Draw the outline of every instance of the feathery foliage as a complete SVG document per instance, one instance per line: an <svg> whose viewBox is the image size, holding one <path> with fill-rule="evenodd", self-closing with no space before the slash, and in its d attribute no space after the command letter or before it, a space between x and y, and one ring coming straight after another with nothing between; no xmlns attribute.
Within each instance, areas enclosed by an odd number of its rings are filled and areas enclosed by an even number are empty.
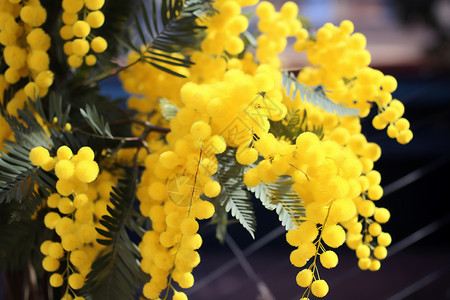
<svg viewBox="0 0 450 300"><path fill-rule="evenodd" d="M108 137L112 138L113 136L110 129L109 125L104 119L98 112L95 106L92 106L86 105L86 110L80 109L81 116L82 115L91 128L98 134Z"/></svg>
<svg viewBox="0 0 450 300"><path fill-rule="evenodd" d="M237 219L253 238L255 238L254 234L256 227L256 219L254 213L253 204L248 194L245 189L245 185L242 180L242 177L246 166L240 165L235 158L235 151L230 149L218 157L219 164L219 168L217 173L218 179L222 187L222 191L217 197L220 204L227 212L231 212L231 215Z"/></svg>
<svg viewBox="0 0 450 300"><path fill-rule="evenodd" d="M306 101L316 106L325 110L326 112L334 114L335 113L340 116L357 116L360 110L342 106L335 103L325 95L323 91L319 87L313 88L306 85L302 83L297 80L294 74L287 71L282 71L282 84L285 88L287 94L293 101L296 97L298 92L302 101ZM292 92L292 86L294 89Z"/></svg>
<svg viewBox="0 0 450 300"><path fill-rule="evenodd" d="M162 116L167 120L169 120L173 119L179 110L180 109L176 106L169 100L165 98L160 98L159 101Z"/></svg>
<svg viewBox="0 0 450 300"><path fill-rule="evenodd" d="M137 179L137 168L135 168L129 177L124 179L119 180L117 187L113 187L111 194L111 202L113 206L108 205L107 209L110 215L104 215L100 222L106 229L95 228L103 238L96 240L101 244L107 247L100 256L93 264L91 272L87 275L87 282L85 288L93 297L93 299L134 299L135 289L147 279L145 275L141 270L139 265L140 255L139 250L132 238L132 233L142 237L144 231L138 223L138 214L134 208Z"/></svg>
<svg viewBox="0 0 450 300"><path fill-rule="evenodd" d="M294 142L297 137L302 133L308 131L315 133L320 139L323 135L323 129L321 126L317 127L309 128L306 123L307 114L306 110L289 110L286 116L283 120L277 121L271 121L270 132L276 136Z"/></svg>
<svg viewBox="0 0 450 300"><path fill-rule="evenodd" d="M269 210L275 210L279 217L279 219L284 227L288 230L295 229L300 222L301 218L305 216L305 209L302 201L299 197L298 194L293 191L292 187L293 181L289 176L281 176L275 183L271 184L262 182L255 187L249 187L248 190L254 193L256 198L261 200L261 203Z"/></svg>

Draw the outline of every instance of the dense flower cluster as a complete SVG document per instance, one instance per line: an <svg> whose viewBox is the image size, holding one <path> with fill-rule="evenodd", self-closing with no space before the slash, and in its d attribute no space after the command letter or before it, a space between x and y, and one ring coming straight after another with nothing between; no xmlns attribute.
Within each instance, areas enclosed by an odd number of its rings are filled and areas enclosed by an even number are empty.
<svg viewBox="0 0 450 300"><path fill-rule="evenodd" d="M87 66L92 66L96 64L97 59L94 53L103 53L107 48L107 42L102 36L95 36L91 33L91 29L98 29L105 23L105 17L101 10L104 4L105 0L89 0L85 1L79 0L62 0L62 6L64 10L62 17L63 25L60 30L60 35L62 39L66 41L64 45L64 52L68 57L67 61L70 66L74 68L80 67L84 61Z"/></svg>
<svg viewBox="0 0 450 300"><path fill-rule="evenodd" d="M384 208L376 208L375 203L383 194L380 174L373 169L374 162L380 158L381 151L378 145L368 142L362 133L359 117L342 117L328 113L304 101L299 96L293 101L285 93L281 83L280 59L276 56L283 51L289 36L297 36L296 51L305 51L312 66L303 68L298 77L299 81L312 86L321 86L327 95L336 102L360 109L360 117L367 115L372 103L377 103L380 113L374 120L374 125L381 120L397 130L388 129L388 134L406 144L412 137L406 120L401 117L404 108L398 100L392 100L391 93L397 88L395 79L369 67L370 55L365 48L365 36L353 32L353 23L344 20L339 28L329 23L319 30L314 40L296 18L298 8L293 2L287 2L278 13L269 2L261 2L255 11L261 20L258 24L261 34L257 39L256 59L248 52L237 57L244 47L235 35L246 30L247 24L239 13L239 6L233 1L219 1L220 7L226 12L202 21L208 27L207 36L202 45L202 52L194 51L191 57L196 64L189 70L188 79L177 79L170 89L163 89L156 93L136 79L140 77L165 78L162 72L148 67L144 64L137 64L120 74L125 87L132 95L128 104L143 114L152 114L153 121L161 120L157 99L163 97L173 101L179 110L170 122L171 131L167 136L167 146L161 146L158 152L148 156L139 195L142 213L149 215L156 228L145 235L151 241L153 251L144 250L151 242L143 242L141 250L147 257L151 252L156 265L168 260L168 265L159 266L160 272L150 273L147 258L143 264L146 272L152 274L152 280L145 290L148 298L156 299L160 291L169 285L176 265L178 251L172 251L172 256L162 255L153 249L158 248L170 254L176 242L182 242L183 235L170 233L176 227L170 214L182 212L183 217L177 220L189 220L189 211L196 208L198 196L203 193L210 198L217 196L221 188L220 183L209 178L217 171L216 154L220 154L228 147L236 148L236 161L249 166L242 180L249 187L257 186L260 182L273 183L282 175L289 175L294 181L293 187L305 204L306 214L302 219L296 219L297 229L287 232L287 242L296 248L291 255L291 263L298 267L310 266L300 271L297 277L298 284L306 288L305 297L311 293L320 298L328 293L328 283L318 277L318 260L324 268L334 268L338 262L337 253L324 247L337 248L345 243L356 252L361 269L379 270L382 259L386 257L386 247L390 242L390 234L382 232L381 225L389 220L389 212ZM285 119L288 111L306 111L305 130L293 143L275 136L269 131L271 122ZM308 132L308 128L322 128L321 136ZM225 61L220 57L226 52L232 56ZM182 288L190 286L179 282Z"/></svg>
<svg viewBox="0 0 450 300"><path fill-rule="evenodd" d="M49 69L50 60L47 51L49 50L51 42L50 37L41 27L47 19L47 12L42 6L39 0L25 2L21 1L0 0L0 43L2 48L2 55L7 67L5 71L0 74L0 104L5 106L3 96L6 91L10 91L14 94L11 99L6 105L6 111L12 115L17 115L17 110L23 108L27 98L34 100L37 96L42 97L48 93L48 88L52 85L54 75ZM0 144L6 139L11 138L11 131L8 125L0 114Z"/></svg>
<svg viewBox="0 0 450 300"><path fill-rule="evenodd" d="M38 146L26 153L32 165L27 174L57 178L53 191L43 202L41 222L55 234L40 245L43 269L51 273L49 283L54 288L65 286L63 299L82 299L83 288L95 261L107 252L101 242L113 235L115 218L123 217L118 240L132 243L134 262L141 256L140 269L151 278L141 287L143 296L149 299L162 299L186 300L187 296L182 290L194 285L193 269L200 263L199 249L203 241L198 232L201 222L222 212L229 212L248 229L239 207L231 208L223 200L229 188L222 178L224 170L239 169L239 190L276 186L281 179L288 178L290 191L301 210L295 212L285 209L290 226L286 236L287 243L295 248L290 255L291 264L301 269L296 276L297 285L306 289L301 299L326 296L329 291L328 283L319 275L319 266L328 269L336 267L339 259L335 249L345 244L355 251L359 267L364 270L378 271L392 237L381 228L391 217L388 209L376 206L383 193L380 174L373 165L381 157L381 148L362 135L360 119L366 117L374 105L378 112L371 122L376 129L387 129L388 136L405 145L413 138L409 121L403 118L404 105L391 97L397 86L396 78L369 67L371 58L364 35L354 32L354 25L348 19L337 26L327 23L315 33L304 29L298 18L298 6L293 2L286 2L278 12L270 2L254 0L219 0L209 3L213 11L198 18L197 25L204 26L202 41L192 49L179 53L161 50L162 46L141 45L141 51L129 53L128 65L118 70L123 87L130 95L124 120L113 120L116 125L129 124L133 136L115 137L101 114L90 107L80 111L84 119L72 130L71 123L59 124L56 116L50 125L46 115L58 115L65 120L76 115L62 112L68 105L50 101L31 109L46 140L58 145L63 141L80 138L79 144L95 141L92 145L79 148L75 155L67 145L53 150ZM0 0L0 42L5 71L0 74L0 100L6 114L16 117L26 135L36 124L21 124L19 110L24 109L26 101L46 96L54 80L48 53L51 43L50 36L41 28L47 20L47 11L38 0ZM57 26L69 67L94 66L98 60L94 53L103 53L108 47L106 39L91 32L104 24L103 0L62 0L61 27ZM358 108L359 115L332 114L310 103L304 94L286 90L280 56L288 44L288 38L295 38L294 50L305 53L310 65L304 66L293 80L320 100L348 112ZM123 194L111 192L113 186L121 186L117 176L134 171L128 192L132 194L124 215L114 214ZM257 35L254 40L248 31L250 19L241 12L244 7L256 5ZM7 120L0 116L0 146L15 139ZM89 70L81 68L75 76L73 87L83 86ZM24 163L5 152L6 168L16 175L7 163ZM186 69L181 62L184 58L193 61L192 67ZM10 92L8 103L4 103L3 92ZM42 145L32 137L27 145ZM169 13L170 17L182 18L183 14ZM129 229L127 221L140 221ZM152 54L154 61L146 61L146 54ZM185 77L173 77L171 73L177 73ZM71 77L62 82L72 84ZM130 238L128 231L138 233Z"/></svg>
<svg viewBox="0 0 450 300"><path fill-rule="evenodd" d="M76 297L77 293L84 285L85 279L91 268L93 262L103 248L96 240L99 236L95 228L105 229L99 222L102 216L109 215L106 206L110 204L109 197L112 186L116 184L117 178L105 170L99 175L99 167L94 160L94 153L90 147L81 147L75 156L69 147L61 146L57 151L56 157L51 157L49 151L42 147L33 148L30 153L31 163L42 168L47 171L54 170L55 174L59 179L56 185L57 192L50 195L46 200L46 205L49 210L44 217L44 223L47 228L55 231L58 237L57 241L47 240L42 243L40 250L45 256L41 264L45 270L54 273L49 277L50 286L59 287L66 284L64 299L84 299L83 297Z"/></svg>

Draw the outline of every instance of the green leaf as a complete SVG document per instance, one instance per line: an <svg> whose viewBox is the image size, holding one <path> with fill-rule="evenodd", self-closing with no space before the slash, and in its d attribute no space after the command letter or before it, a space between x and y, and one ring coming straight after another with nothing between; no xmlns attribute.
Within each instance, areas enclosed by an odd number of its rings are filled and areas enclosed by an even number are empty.
<svg viewBox="0 0 450 300"><path fill-rule="evenodd" d="M325 110L326 112L334 114L335 113L340 116L357 116L359 113L359 109L349 108L335 103L325 95L320 86L314 88L306 85L298 81L293 73L289 73L286 69L282 74L282 85L286 88L286 93L294 102L294 100L299 92L302 101L306 101L316 106ZM291 92L293 86L295 91Z"/></svg>
<svg viewBox="0 0 450 300"><path fill-rule="evenodd" d="M173 119L179 110L180 109L176 106L169 100L165 98L160 98L159 101L160 106L162 115L166 120L170 120Z"/></svg>
<svg viewBox="0 0 450 300"><path fill-rule="evenodd" d="M277 121L270 121L270 132L278 138L283 138L292 142L295 142L296 138L302 133L307 131L315 133L320 139L323 137L323 127L321 126L309 128L306 122L307 118L307 114L306 110L293 110L295 111L288 110L286 116L283 120Z"/></svg>
<svg viewBox="0 0 450 300"><path fill-rule="evenodd" d="M280 176L276 183L270 184L262 182L255 187L249 187L248 190L254 193L256 198L260 200L263 205L269 210L275 210L278 215L282 225L286 228L286 230L296 229L301 220L305 215L305 208L302 201L296 192L292 189L293 180L288 176Z"/></svg>
<svg viewBox="0 0 450 300"><path fill-rule="evenodd" d="M218 157L219 164L218 168L217 176L222 188L221 193L216 197L222 207L240 222L243 227L248 231L253 238L255 238L254 234L256 226L256 220L254 212L253 205L249 196L245 189L245 185L242 180L242 179L246 166L240 165L235 158L235 150L229 149Z"/></svg>
<svg viewBox="0 0 450 300"><path fill-rule="evenodd" d="M19 221L23 219L29 219L42 203L42 196L48 196L50 192L54 190L55 182L54 178L48 176L44 176L44 172L38 167L31 164L29 157L29 153L34 147L41 146L45 148L50 149L52 145L52 141L47 135L30 110L25 105L25 110L18 112L19 117L24 123L20 122L15 116L9 115L0 107L1 113L10 126L15 135L15 142L5 140L3 146L6 152L0 152L0 203L8 203L9 217L9 221ZM36 184L39 190L34 189Z"/></svg>
<svg viewBox="0 0 450 300"><path fill-rule="evenodd" d="M148 276L144 274L140 268L139 262L141 258L134 238L130 239L130 234L142 236L143 230L132 229L140 227L135 218L136 212L134 206L136 199L136 190L138 171L137 167L134 167L126 178L121 179L111 193L111 200L112 206L107 206L112 216L102 216L101 223L106 229L95 228L102 237L96 241L107 247L98 258L94 261L91 271L87 277L87 281L84 291L92 296L93 299L134 299L136 289L146 281L148 281Z"/></svg>
<svg viewBox="0 0 450 300"><path fill-rule="evenodd" d="M104 119L103 116L99 115L95 106L86 105L86 110L84 110L80 108L80 112L91 128L98 134L108 137L113 138L109 125Z"/></svg>

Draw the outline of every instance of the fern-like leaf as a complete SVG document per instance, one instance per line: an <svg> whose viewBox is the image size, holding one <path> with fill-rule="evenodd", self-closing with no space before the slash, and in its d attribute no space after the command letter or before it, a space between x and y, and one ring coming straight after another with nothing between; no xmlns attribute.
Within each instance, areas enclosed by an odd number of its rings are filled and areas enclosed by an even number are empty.
<svg viewBox="0 0 450 300"><path fill-rule="evenodd" d="M170 54L180 52L184 49L194 47L199 43L198 34L198 30L205 28L198 25L197 19L205 14L209 14L213 12L209 0L205 1L195 0L165 0L159 1L155 0L151 0L151 8L149 11L144 2L141 2L141 16L135 16L137 34L142 44L147 46L141 58L142 61L146 62L159 69L175 76L186 77L174 70L173 66L189 67L192 63L189 59L181 58ZM132 46L132 50L140 47Z"/></svg>
<svg viewBox="0 0 450 300"><path fill-rule="evenodd" d="M96 133L101 135L104 136L112 138L113 136L110 129L109 125L104 119L98 112L95 106L92 106L86 105L86 110L80 109L81 114L89 125Z"/></svg>
<svg viewBox="0 0 450 300"><path fill-rule="evenodd" d="M24 111L18 111L19 118L24 122L19 121L15 116L9 115L1 108L1 112L4 118L9 124L15 135L15 141L5 141L3 145L6 152L0 152L0 203L9 203L10 217L10 221L17 221L31 217L36 210L38 206L42 204L41 195L46 196L54 189L55 182L53 178L44 174L40 168L32 165L29 159L29 153L34 147L41 146L47 148L51 148L52 142L36 119L31 111L26 107ZM36 184L39 188L38 190L34 189Z"/></svg>
<svg viewBox="0 0 450 300"><path fill-rule="evenodd" d="M235 151L230 149L218 157L219 165L219 169L217 173L218 179L222 187L222 191L217 198L221 206L223 206L227 212L231 212L231 215L237 219L241 224L250 234L254 238L255 238L254 234L256 226L256 220L254 212L253 205L249 196L245 189L245 185L242 180L245 168L245 166L239 164L235 158Z"/></svg>
<svg viewBox="0 0 450 300"><path fill-rule="evenodd" d="M289 110L286 116L283 120L275 121L271 121L270 132L278 138L283 138L292 142L295 142L296 138L302 133L307 131L315 133L320 139L323 137L323 126L317 126L319 127L314 126L310 128L305 121L307 118L307 114L306 110Z"/></svg>
<svg viewBox="0 0 450 300"><path fill-rule="evenodd" d="M134 299L135 290L148 279L139 266L140 256L139 249L130 235L135 234L142 236L144 232L137 222L138 214L134 208L138 169L134 168L131 175L125 179L119 180L117 187L114 187L111 193L111 201L112 205L107 208L111 216L103 216L100 222L106 229L95 228L103 238L96 240L101 244L107 246L99 258L94 261L91 271L87 277L86 291L92 294L93 299Z"/></svg>
<svg viewBox="0 0 450 300"><path fill-rule="evenodd" d="M330 99L321 91L319 87L314 88L306 85L302 83L297 80L294 74L287 71L282 72L282 85L286 88L286 93L293 101L299 92L300 98L304 101L310 102L312 104L318 107L323 109L328 112L333 114L335 113L340 116L356 116L359 114L359 110L357 109L345 107L335 103ZM294 91L292 92L292 87L294 87Z"/></svg>
<svg viewBox="0 0 450 300"><path fill-rule="evenodd" d="M256 198L260 200L263 205L269 210L275 210L278 215L282 225L288 230L295 229L299 223L301 218L305 216L305 209L303 203L298 194L293 191L292 186L293 182L291 178L287 176L281 176L276 183L270 184L261 182L258 186L248 188L248 190L254 193Z"/></svg>

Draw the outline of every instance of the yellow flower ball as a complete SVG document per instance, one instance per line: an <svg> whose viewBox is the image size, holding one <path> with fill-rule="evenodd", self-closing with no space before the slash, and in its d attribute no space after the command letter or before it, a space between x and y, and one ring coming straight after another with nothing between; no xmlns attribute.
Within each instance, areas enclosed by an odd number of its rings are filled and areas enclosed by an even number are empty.
<svg viewBox="0 0 450 300"><path fill-rule="evenodd" d="M314 296L321 298L326 296L329 290L328 284L323 280L315 280L311 285L311 291Z"/></svg>
<svg viewBox="0 0 450 300"><path fill-rule="evenodd" d="M186 294L182 292L174 291L174 294L172 299L175 300L188 300L188 298Z"/></svg>
<svg viewBox="0 0 450 300"><path fill-rule="evenodd" d="M62 15L62 20L65 25L71 25L75 23L78 19L78 15L77 13L73 13L68 11L64 11Z"/></svg>
<svg viewBox="0 0 450 300"><path fill-rule="evenodd" d="M308 287L312 282L313 278L313 274L311 270L309 269L303 269L297 274L296 279L297 284L301 287Z"/></svg>
<svg viewBox="0 0 450 300"><path fill-rule="evenodd" d="M51 42L50 36L42 29L40 28L33 28L28 34L26 38L28 44L31 48L33 50L41 50L46 51L50 48Z"/></svg>
<svg viewBox="0 0 450 300"><path fill-rule="evenodd" d="M12 68L8 68L5 72L4 74L6 82L10 84L14 84L18 82L19 81L21 77L17 69Z"/></svg>
<svg viewBox="0 0 450 300"><path fill-rule="evenodd" d="M96 64L97 60L97 59L94 55L90 54L85 57L85 61L87 66L94 66Z"/></svg>
<svg viewBox="0 0 450 300"><path fill-rule="evenodd" d="M102 37L98 36L99 37L95 37L91 42L91 47L93 51L97 53L101 53L105 51L106 50L108 45L106 40Z"/></svg>
<svg viewBox="0 0 450 300"><path fill-rule="evenodd" d="M77 20L72 26L72 31L74 35L75 36L79 38L83 38L88 36L90 32L91 28L91 27L88 23L88 22L81 20Z"/></svg>
<svg viewBox="0 0 450 300"><path fill-rule="evenodd" d="M74 182L70 180L60 179L56 182L56 186L57 192L63 196L67 196L71 195L75 187L75 186Z"/></svg>
<svg viewBox="0 0 450 300"><path fill-rule="evenodd" d="M77 157L81 160L88 160L93 161L95 157L95 154L93 150L89 147L88 146L84 146L79 149L77 153Z"/></svg>
<svg viewBox="0 0 450 300"><path fill-rule="evenodd" d="M40 72L35 79L35 82L39 85L37 86L47 88L50 87L52 85L54 78L54 73L48 70L46 70L41 72Z"/></svg>
<svg viewBox="0 0 450 300"><path fill-rule="evenodd" d="M203 121L198 121L194 123L193 123L190 130L191 134L196 138L203 140L207 139L211 134L211 126Z"/></svg>
<svg viewBox="0 0 450 300"><path fill-rule="evenodd" d="M368 190L368 197L372 200L379 200L383 195L383 188L379 185L372 185L374 186L370 186Z"/></svg>
<svg viewBox="0 0 450 300"><path fill-rule="evenodd" d="M371 263L371 259L369 258L362 258L358 260L358 267L362 270L368 270L370 267Z"/></svg>
<svg viewBox="0 0 450 300"><path fill-rule="evenodd" d="M210 202L209 201L199 200L194 204L192 208L193 216L198 219L208 219L212 217L214 215L215 209L214 205Z"/></svg>
<svg viewBox="0 0 450 300"><path fill-rule="evenodd" d="M53 243L48 246L48 255L56 259L60 259L63 257L64 253L64 251L60 243L56 242Z"/></svg>
<svg viewBox="0 0 450 300"><path fill-rule="evenodd" d="M72 200L66 197L64 197L60 199L58 203L58 208L61 213L66 214L71 214L75 209Z"/></svg>
<svg viewBox="0 0 450 300"><path fill-rule="evenodd" d="M208 181L204 187L204 193L207 197L211 198L215 197L219 195L221 191L221 187L219 183L219 182L212 180L210 181Z"/></svg>
<svg viewBox="0 0 450 300"><path fill-rule="evenodd" d="M375 259L372 259L371 262L371 264L369 268L370 271L378 271L380 269L381 265L380 261Z"/></svg>
<svg viewBox="0 0 450 300"><path fill-rule="evenodd" d="M70 253L70 262L76 267L79 269L89 265L89 260L88 256L86 252L82 250L76 250Z"/></svg>
<svg viewBox="0 0 450 300"><path fill-rule="evenodd" d="M199 228L199 225L197 221L193 218L186 218L181 222L180 227L182 234L187 235L192 235L196 234Z"/></svg>
<svg viewBox="0 0 450 300"><path fill-rule="evenodd" d="M73 176L75 171L75 167L73 163L69 160L68 160L62 159L64 160L59 160L55 165L55 175L60 179L69 179Z"/></svg>
<svg viewBox="0 0 450 300"><path fill-rule="evenodd" d="M254 163L258 158L258 151L254 148L244 148L236 153L236 158L239 163L243 165L248 165Z"/></svg>
<svg viewBox="0 0 450 300"><path fill-rule="evenodd" d="M91 10L98 10L102 8L105 2L105 0L85 0L85 4L88 9Z"/></svg>
<svg viewBox="0 0 450 300"><path fill-rule="evenodd" d="M55 232L61 237L62 237L73 232L74 230L74 223L72 219L68 217L64 217L59 219L55 226Z"/></svg>
<svg viewBox="0 0 450 300"><path fill-rule="evenodd" d="M51 286L56 288L62 286L62 285L64 281L62 275L58 273L55 273L51 275L49 279L49 282Z"/></svg>
<svg viewBox="0 0 450 300"><path fill-rule="evenodd" d="M72 29L72 26L68 25L65 25L60 28L59 33L60 37L64 40L69 40L73 38L74 36Z"/></svg>
<svg viewBox="0 0 450 300"><path fill-rule="evenodd" d="M297 229L299 233L299 237L301 241L313 242L317 236L318 234L318 230L315 223L311 221L306 221L301 223Z"/></svg>
<svg viewBox="0 0 450 300"><path fill-rule="evenodd" d="M63 0L62 2L62 6L65 12L66 11L72 13L77 13L83 8L85 0Z"/></svg>
<svg viewBox="0 0 450 300"><path fill-rule="evenodd" d="M43 242L40 246L40 252L44 255L48 255L48 250L49 246L54 242L50 240L47 240Z"/></svg>
<svg viewBox="0 0 450 300"><path fill-rule="evenodd" d="M195 235L190 235L184 236L181 242L181 247L185 249L189 249L196 250L200 248L202 244L203 241L200 235L198 234L193 234Z"/></svg>
<svg viewBox="0 0 450 300"><path fill-rule="evenodd" d="M30 151L29 156L31 163L36 166L40 166L46 163L50 158L50 154L48 150L45 148L40 146L34 148Z"/></svg>
<svg viewBox="0 0 450 300"><path fill-rule="evenodd" d="M26 96L34 101L38 97L39 93L39 86L34 82L28 82L24 88L24 93L25 91Z"/></svg>
<svg viewBox="0 0 450 300"><path fill-rule="evenodd" d="M104 14L100 11L93 11L88 14L86 18L86 22L90 25L89 26L93 28L97 28L101 27L104 23L105 22L105 18Z"/></svg>
<svg viewBox="0 0 450 300"><path fill-rule="evenodd" d="M327 226L323 229L322 234L322 238L325 243L329 246L335 248L339 247L340 246L344 243L346 238L346 234L343 228L339 225L330 225L332 226Z"/></svg>
<svg viewBox="0 0 450 300"><path fill-rule="evenodd" d="M387 254L387 250L386 247L382 246L378 246L374 249L373 253L376 258L381 260L386 258Z"/></svg>
<svg viewBox="0 0 450 300"><path fill-rule="evenodd" d="M83 161L78 162L75 168L75 175L78 180L85 183L89 183L94 181L97 177L99 172L99 168L98 164L94 161L83 160Z"/></svg>
<svg viewBox="0 0 450 300"><path fill-rule="evenodd" d="M360 215L367 218L372 216L374 214L375 210L375 205L372 201L368 200L364 200L358 203L357 204L357 209Z"/></svg>
<svg viewBox="0 0 450 300"><path fill-rule="evenodd" d="M186 289L192 287L194 283L194 278L192 274L193 273L188 272L181 275L179 279L178 277L178 283L181 288Z"/></svg>
<svg viewBox="0 0 450 300"><path fill-rule="evenodd" d="M90 48L89 43L86 39L78 38L80 39L74 39L72 42L72 48L73 54L80 56L83 56L88 53Z"/></svg>
<svg viewBox="0 0 450 300"><path fill-rule="evenodd" d="M293 265L297 267L303 267L307 262L307 258L305 258L297 249L293 251L292 251L290 255L290 260Z"/></svg>
<svg viewBox="0 0 450 300"><path fill-rule="evenodd" d="M73 234L67 234L61 237L61 243L64 249L65 250L71 252L75 250L81 246L81 241L79 237L77 235Z"/></svg>
<svg viewBox="0 0 450 300"><path fill-rule="evenodd" d="M49 57L46 51L40 50L32 50L32 52L28 54L27 61L28 67L33 71L37 73L48 70L49 68Z"/></svg>
<svg viewBox="0 0 450 300"><path fill-rule="evenodd" d="M381 233L382 229L380 224L375 222L370 224L368 230L370 235L374 237L379 235Z"/></svg>
<svg viewBox="0 0 450 300"><path fill-rule="evenodd" d="M6 46L3 51L3 56L7 65L15 69L19 69L25 66L26 62L27 53L26 50L16 45L9 45L11 46Z"/></svg>
<svg viewBox="0 0 450 300"><path fill-rule="evenodd" d="M59 260L49 256L45 256L42 262L42 264L43 268L48 272L53 272L57 270L59 268L60 264Z"/></svg>
<svg viewBox="0 0 450 300"><path fill-rule="evenodd" d="M362 244L356 248L356 256L360 259L364 258L368 258L370 255L370 251L371 253L369 246Z"/></svg>
<svg viewBox="0 0 450 300"><path fill-rule="evenodd" d="M377 240L377 241L380 246L382 246L386 247L390 245L392 241L392 239L389 233L382 232L378 235Z"/></svg>
<svg viewBox="0 0 450 300"><path fill-rule="evenodd" d="M84 277L79 273L74 273L70 275L68 279L68 282L71 288L77 290L82 288L84 284Z"/></svg>
<svg viewBox="0 0 450 300"><path fill-rule="evenodd" d="M337 254L333 251L332 250L328 250L320 255L320 261L323 267L328 268L328 269L336 267L338 263L338 258Z"/></svg>
<svg viewBox="0 0 450 300"><path fill-rule="evenodd" d="M59 214L55 212L49 212L45 215L44 219L44 223L46 227L50 229L54 229L56 225L60 219L61 218Z"/></svg>
<svg viewBox="0 0 450 300"><path fill-rule="evenodd" d="M42 25L45 21L47 16L47 11L40 5L36 4L34 4L29 5L25 5L20 11L20 16L23 22L24 22L33 27L38 27Z"/></svg>
<svg viewBox="0 0 450 300"><path fill-rule="evenodd" d="M376 222L381 223L387 223L390 218L390 211L385 208L376 208L374 215L374 218Z"/></svg>

